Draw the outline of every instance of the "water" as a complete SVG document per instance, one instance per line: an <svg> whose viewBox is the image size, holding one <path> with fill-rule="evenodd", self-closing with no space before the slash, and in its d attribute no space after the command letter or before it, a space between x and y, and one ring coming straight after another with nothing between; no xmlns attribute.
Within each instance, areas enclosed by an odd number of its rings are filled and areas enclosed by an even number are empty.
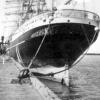
<svg viewBox="0 0 100 100"><path fill-rule="evenodd" d="M70 72L70 86L68 87L65 86L60 84L60 83L42 79L40 80L43 82L56 94L63 100L100 100L100 66L100 55L87 55L82 61L72 68L71 67L69 74ZM19 86L21 85L15 84L10 84L11 80L10 76L11 77L14 77L12 76L17 74L15 74L17 70L18 69L14 68L14 64L10 64L10 65L7 63L4 64L0 63L0 100L14 100L18 98L18 100L33 100L33 94L35 94L35 98L34 100L38 97L36 92L34 92L31 86L27 85ZM5 73L7 74L4 74Z"/></svg>
<svg viewBox="0 0 100 100"><path fill-rule="evenodd" d="M19 72L19 70L17 69L19 65L16 63L16 64L10 59L9 61L9 59L4 62L4 63L3 65L3 60L1 56L0 57L0 100L41 100L41 96L40 95L32 85L28 84L19 84L15 83L17 84L12 84L12 80L16 80L18 76ZM5 57L6 59L6 56Z"/></svg>
<svg viewBox="0 0 100 100"><path fill-rule="evenodd" d="M47 80L41 79L42 83L43 82L63 100L100 100L100 55L86 55L84 59L79 63L77 65L70 69L70 86L68 87L65 86L60 84L60 83L55 82Z"/></svg>

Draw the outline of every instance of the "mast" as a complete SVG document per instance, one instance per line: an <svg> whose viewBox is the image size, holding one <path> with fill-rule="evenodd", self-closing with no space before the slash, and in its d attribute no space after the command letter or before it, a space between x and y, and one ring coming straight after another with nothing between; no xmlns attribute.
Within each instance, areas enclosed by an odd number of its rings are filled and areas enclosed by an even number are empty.
<svg viewBox="0 0 100 100"><path fill-rule="evenodd" d="M83 0L83 9L84 11L86 7L85 6L85 0Z"/></svg>
<svg viewBox="0 0 100 100"><path fill-rule="evenodd" d="M53 7L54 5L53 0L52 1L51 5L52 3L52 9L51 9L53 12Z"/></svg>
<svg viewBox="0 0 100 100"><path fill-rule="evenodd" d="M40 12L40 0L37 0L37 16Z"/></svg>
<svg viewBox="0 0 100 100"><path fill-rule="evenodd" d="M57 10L56 4L55 0L52 0L51 5L51 10L52 12Z"/></svg>
<svg viewBox="0 0 100 100"><path fill-rule="evenodd" d="M46 4L45 0L37 0L37 12L36 10L37 14L37 15L43 12L44 11L43 7L44 8Z"/></svg>

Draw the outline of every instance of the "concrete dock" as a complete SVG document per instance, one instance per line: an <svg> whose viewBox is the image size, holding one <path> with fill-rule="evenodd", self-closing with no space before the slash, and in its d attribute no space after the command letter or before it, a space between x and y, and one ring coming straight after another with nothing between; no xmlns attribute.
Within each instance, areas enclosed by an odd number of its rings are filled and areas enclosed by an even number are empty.
<svg viewBox="0 0 100 100"><path fill-rule="evenodd" d="M31 84L13 84L11 83L12 79L16 79L19 73L19 68L21 68L21 66L13 60L7 56L0 56L0 100L60 100L56 95L45 86L35 77L30 79L32 80L31 81L34 83L30 85ZM43 92L44 91L46 92Z"/></svg>
<svg viewBox="0 0 100 100"><path fill-rule="evenodd" d="M17 84L11 84L11 80L16 78L18 74L19 71L16 66L14 62L10 59L11 60L7 59L5 59L7 60L3 62L3 59L6 60L2 57L0 57L0 100L43 100L41 97L41 96L38 92L32 85L28 84L21 84L23 85ZM8 60L10 61L7 61Z"/></svg>

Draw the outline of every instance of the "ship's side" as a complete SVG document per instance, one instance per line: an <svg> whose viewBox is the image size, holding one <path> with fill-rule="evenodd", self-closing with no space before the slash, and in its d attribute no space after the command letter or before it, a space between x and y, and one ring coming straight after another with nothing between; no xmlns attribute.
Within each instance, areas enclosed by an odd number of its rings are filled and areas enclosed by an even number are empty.
<svg viewBox="0 0 100 100"><path fill-rule="evenodd" d="M94 30L99 27L99 21L98 23L99 16L94 13L86 11L71 9L64 9L62 10L53 12L49 12L38 15L32 18L20 27L15 33L12 37L9 48L8 48L10 56L15 57L13 58L18 59L26 66L28 66L32 58L36 55L35 60L34 58L33 64L40 65L38 66L52 65L57 67L61 67L65 65L65 64L69 65L69 69L77 59L84 53L97 38L98 34L98 30Z"/></svg>

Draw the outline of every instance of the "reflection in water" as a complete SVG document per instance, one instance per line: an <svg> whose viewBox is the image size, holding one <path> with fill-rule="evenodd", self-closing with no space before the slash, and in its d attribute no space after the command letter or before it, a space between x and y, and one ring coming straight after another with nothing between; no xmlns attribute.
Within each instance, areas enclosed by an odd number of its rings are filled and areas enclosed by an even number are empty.
<svg viewBox="0 0 100 100"><path fill-rule="evenodd" d="M77 91L78 89L78 87L73 84L71 80L69 87L65 86L66 85L61 85L61 83L48 80L42 79L40 79L43 83L51 89L54 93L58 95L59 98L61 98L61 100L79 100L77 99L81 100L79 99L83 97L77 93L79 92Z"/></svg>
<svg viewBox="0 0 100 100"><path fill-rule="evenodd" d="M48 80L43 79L39 79L51 89L56 94L62 99L60 100L100 100L100 56L98 55L87 55L81 62L72 68L70 70L70 83L69 87L64 86L66 85L61 85L61 83L56 82Z"/></svg>

